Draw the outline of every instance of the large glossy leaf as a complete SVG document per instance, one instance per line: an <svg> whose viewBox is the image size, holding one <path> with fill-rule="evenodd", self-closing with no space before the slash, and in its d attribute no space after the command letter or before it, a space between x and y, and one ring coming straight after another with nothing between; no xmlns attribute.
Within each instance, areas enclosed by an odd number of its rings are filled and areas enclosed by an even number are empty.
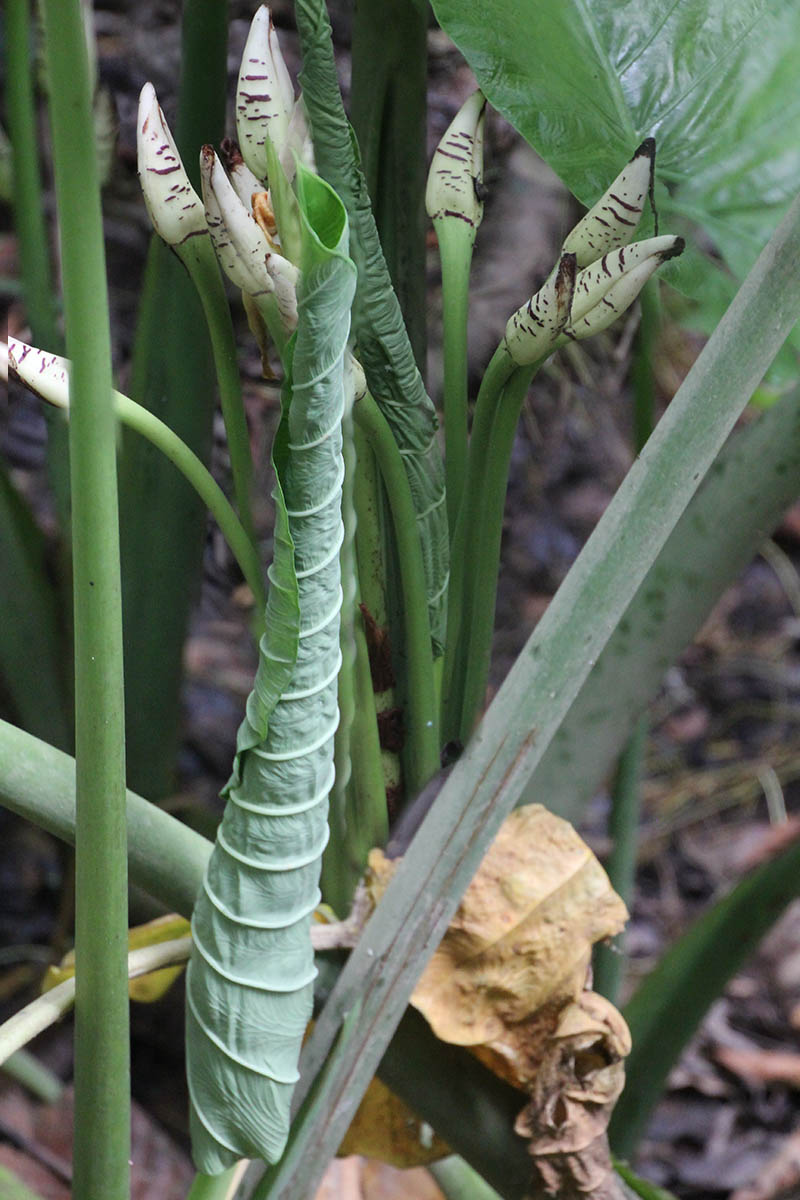
<svg viewBox="0 0 800 1200"><path fill-rule="evenodd" d="M797 64L800 53L800 10L794 0L732 0L724 4L703 0L569 0L433 0L437 18L465 55L490 102L514 124L584 204L591 204L645 135L658 139L658 177L669 185L670 197L663 190L658 202L704 224L740 278L754 260L800 183L800 142L796 135L800 104ZM682 279L692 282L684 263Z"/></svg>
<svg viewBox="0 0 800 1200"><path fill-rule="evenodd" d="M310 936L310 918L320 899L318 882L327 829L328 795L332 786L334 734L338 723L339 617L341 598L339 551L342 541L341 494L344 471L341 426L345 403L345 359L356 270L347 256L347 219L339 198L321 179L299 166L296 185L302 224L302 279L298 291L298 328L287 354L282 418L274 449L277 519L274 557L258 673L239 734L233 775L226 789L227 804L192 921L194 951L187 975L187 1063L193 1155L200 1171L214 1176L244 1157L279 1158L286 1142L300 1046L311 1013L315 972Z"/></svg>

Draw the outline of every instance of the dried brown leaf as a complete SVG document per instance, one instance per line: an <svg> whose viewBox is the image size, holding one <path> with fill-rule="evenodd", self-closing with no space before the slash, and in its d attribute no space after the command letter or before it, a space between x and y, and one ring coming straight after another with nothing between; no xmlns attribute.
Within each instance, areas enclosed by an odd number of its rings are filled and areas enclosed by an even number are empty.
<svg viewBox="0 0 800 1200"><path fill-rule="evenodd" d="M467 890L449 928L411 998L441 1040L475 1047L503 1039L508 1027L529 1019L533 1013L576 999L583 987L593 942L615 935L623 926L628 914L595 856L569 824L538 805L520 807L507 818ZM370 855L371 891L375 900L382 893L394 867L376 850Z"/></svg>
<svg viewBox="0 0 800 1200"><path fill-rule="evenodd" d="M465 894L449 928L410 998L442 1040L467 1046L494 1071L530 1094L531 1100L518 1119L515 1131L527 1138L534 1166L534 1194L559 1196L559 1200L614 1200L622 1194L611 1164L606 1135L610 1114L624 1083L623 1061L630 1049L630 1034L620 1013L602 997L583 991L593 943L620 931L628 914L595 856L569 824L536 804L517 809L505 822ZM367 888L376 903L396 868L378 851L371 852Z"/></svg>

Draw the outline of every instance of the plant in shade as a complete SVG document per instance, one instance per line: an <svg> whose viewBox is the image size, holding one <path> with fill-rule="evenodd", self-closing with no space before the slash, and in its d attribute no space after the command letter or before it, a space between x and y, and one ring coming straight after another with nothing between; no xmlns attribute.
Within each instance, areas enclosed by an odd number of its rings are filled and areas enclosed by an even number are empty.
<svg viewBox="0 0 800 1200"><path fill-rule="evenodd" d="M420 152L393 139L364 138L363 164L340 94L323 0L296 0L303 63L297 97L267 8L257 10L245 45L235 95L237 140L198 145L197 171L170 131L151 83L142 89L137 120L138 171L152 226L186 274L204 318L231 457L232 504L196 451L144 405L112 389L104 343L102 378L88 375L94 354L83 262L63 256L69 361L12 337L8 365L22 383L69 416L74 485L95 496L82 474L102 461L111 498L115 421L144 438L188 480L225 535L254 596L258 660L213 846L134 793L126 797L130 877L192 921L186 985L186 1053L195 1180L190 1197L296 1199L312 1195L373 1075L377 1073L460 1154L435 1169L447 1196L570 1196L591 1164L601 1173L580 1194L609 1197L658 1194L623 1167L615 1173L605 1137L629 1043L625 1021L602 999L582 995L602 872L590 855L590 884L564 925L566 943L588 939L568 988L546 993L538 1072L524 1079L509 1066L498 1076L434 1034L406 1007L483 858L513 808L531 798L575 821L619 753L635 716L709 608L800 489L800 393L797 388L725 446L727 437L800 313L800 206L791 205L485 713L507 482L520 412L537 373L563 347L605 331L634 305L664 263L675 278L689 239L649 225L658 183L653 125L633 118L619 92L625 138L602 143L602 180L571 124L577 194L591 201L533 294L511 313L470 405L467 344L471 262L487 197L483 168L487 98L528 132L531 115L490 64L495 50L473 49L473 7L436 6L444 26L466 48L481 83L454 116L413 199L431 216L441 257L444 323L443 430L422 379L398 298L416 295L418 256L399 254L404 217L382 192L396 167ZM134 953L127 965L121 724L108 739L89 737L105 700L92 686L101 605L115 717L122 720L115 518L75 506L77 801L69 757L0 722L0 799L76 845L81 893L76 983L61 994L59 1013L74 995L84 1023L78 1055L76 1169L86 1197L127 1195L127 1085L123 1077L96 1099L89 1036L126 1062L126 974L144 969ZM689 989L713 937L735 938L747 904L764 895L775 913L797 892L792 847L703 918L631 1002L632 1072L611 1130L626 1154L683 1043L742 956L726 955L698 1004L684 1007L660 1054L654 1013L670 1012L678 986ZM281 378L280 418L272 447L275 520L272 563L263 571L252 513L254 474L224 276L238 292L266 372ZM69 65L53 48L48 58L59 211L65 237L82 203L86 127L68 137ZM116 886L99 935L90 922L92 857L107 851ZM365 916L362 881L373 845L397 859L384 893ZM410 81L376 49L377 104L385 114ZM18 1049L42 1023L42 1004L0 1030L0 1053ZM48 42L80 27L77 3L46 6ZM511 62L517 17L499 0L488 14ZM363 5L355 47L379 46L380 5ZM542 128L574 99L566 76L543 108ZM162 946L149 965L185 960L187 941ZM103 439L95 445L81 390L91 391ZM354 53L354 94L364 130L362 63ZM101 784L114 794L113 819L97 817ZM646 600L657 580L667 599L655 619ZM101 248L98 187L90 176L96 220L89 237ZM703 586L689 585L683 565L703 561ZM581 1074L603 1037L612 1057ZM753 496L737 483L767 461ZM553 15L542 24L549 45L562 27ZM540 882L511 874L502 881L513 890ZM85 1026L97 988L109 999ZM530 805L504 830L529 828ZM459 944L463 907L444 945ZM710 5L692 0L700 21L711 22ZM104 600L90 591L102 566ZM82 120L89 121L88 88L81 88ZM571 829L558 837L587 854Z"/></svg>

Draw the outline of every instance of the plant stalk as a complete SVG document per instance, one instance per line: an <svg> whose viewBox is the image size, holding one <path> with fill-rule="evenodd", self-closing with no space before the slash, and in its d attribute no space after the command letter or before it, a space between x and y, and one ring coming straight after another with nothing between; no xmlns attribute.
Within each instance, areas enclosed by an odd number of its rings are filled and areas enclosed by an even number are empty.
<svg viewBox="0 0 800 1200"><path fill-rule="evenodd" d="M256 545L252 514L252 487L253 465L243 400L232 317L219 267L209 237L191 239L176 250L189 273L202 305L210 338L222 413L226 432L236 504L242 525L252 544Z"/></svg>
<svg viewBox="0 0 800 1200"><path fill-rule="evenodd" d="M62 238L64 303L68 350L72 359L70 444L74 580L76 752L76 898L75 949L80 968L76 994L74 1192L85 1200L127 1200L129 1188L130 1118L127 965L127 874L122 626L116 472L116 420L111 399L111 352L99 181L95 154L89 74L81 7L77 0L43 0L57 204Z"/></svg>
<svg viewBox="0 0 800 1200"><path fill-rule="evenodd" d="M482 712L489 673L505 503L512 450L521 408L536 368L525 366L516 369L502 390L492 426L489 452L482 485L470 499L471 515L470 526L477 550L465 592L462 645L466 656L459 735L465 745Z"/></svg>
<svg viewBox="0 0 800 1200"><path fill-rule="evenodd" d="M491 436L494 417L505 385L514 371L514 364L502 347L498 347L485 371L476 401L462 502L452 541L447 620L447 632L442 681L442 739L445 744L458 738L460 734L464 681L468 648L465 640L468 636L471 581L467 568L469 558L468 549L475 535L474 523L480 512L480 501L491 454Z"/></svg>
<svg viewBox="0 0 800 1200"><path fill-rule="evenodd" d="M411 493L403 461L388 423L368 392L354 407L355 419L374 452L385 488L391 513L399 564L399 572L403 601L407 671L406 785L409 796L416 794L439 768L439 726L423 556Z"/></svg>
<svg viewBox="0 0 800 1200"><path fill-rule="evenodd" d="M468 351L467 343L471 246L467 251L461 229L455 230L446 222L440 222L438 236L442 277L443 362L443 402L446 449L445 467L448 520L452 543L461 506L467 469L468 439Z"/></svg>

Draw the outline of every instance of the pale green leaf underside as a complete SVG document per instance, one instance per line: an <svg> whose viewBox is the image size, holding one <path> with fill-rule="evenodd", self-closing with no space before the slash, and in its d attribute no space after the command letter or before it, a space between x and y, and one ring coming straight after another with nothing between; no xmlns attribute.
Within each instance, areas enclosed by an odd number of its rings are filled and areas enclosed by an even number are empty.
<svg viewBox="0 0 800 1200"><path fill-rule="evenodd" d="M345 404L344 360L356 272L347 255L347 220L339 199L325 183L301 167L296 181L302 229L302 280L298 296L298 329L289 348L282 418L273 453L277 480L275 549L257 677L238 736L234 773L226 788L227 804L192 922L195 947L187 975L187 1058L193 1155L199 1170L213 1176L243 1157L280 1158L288 1132L290 1104L301 1042L311 1011L315 971L309 933L311 914L319 901L320 860L327 838L328 795L333 781L333 740L338 721L337 679L340 662L339 636L342 455L341 422Z"/></svg>

